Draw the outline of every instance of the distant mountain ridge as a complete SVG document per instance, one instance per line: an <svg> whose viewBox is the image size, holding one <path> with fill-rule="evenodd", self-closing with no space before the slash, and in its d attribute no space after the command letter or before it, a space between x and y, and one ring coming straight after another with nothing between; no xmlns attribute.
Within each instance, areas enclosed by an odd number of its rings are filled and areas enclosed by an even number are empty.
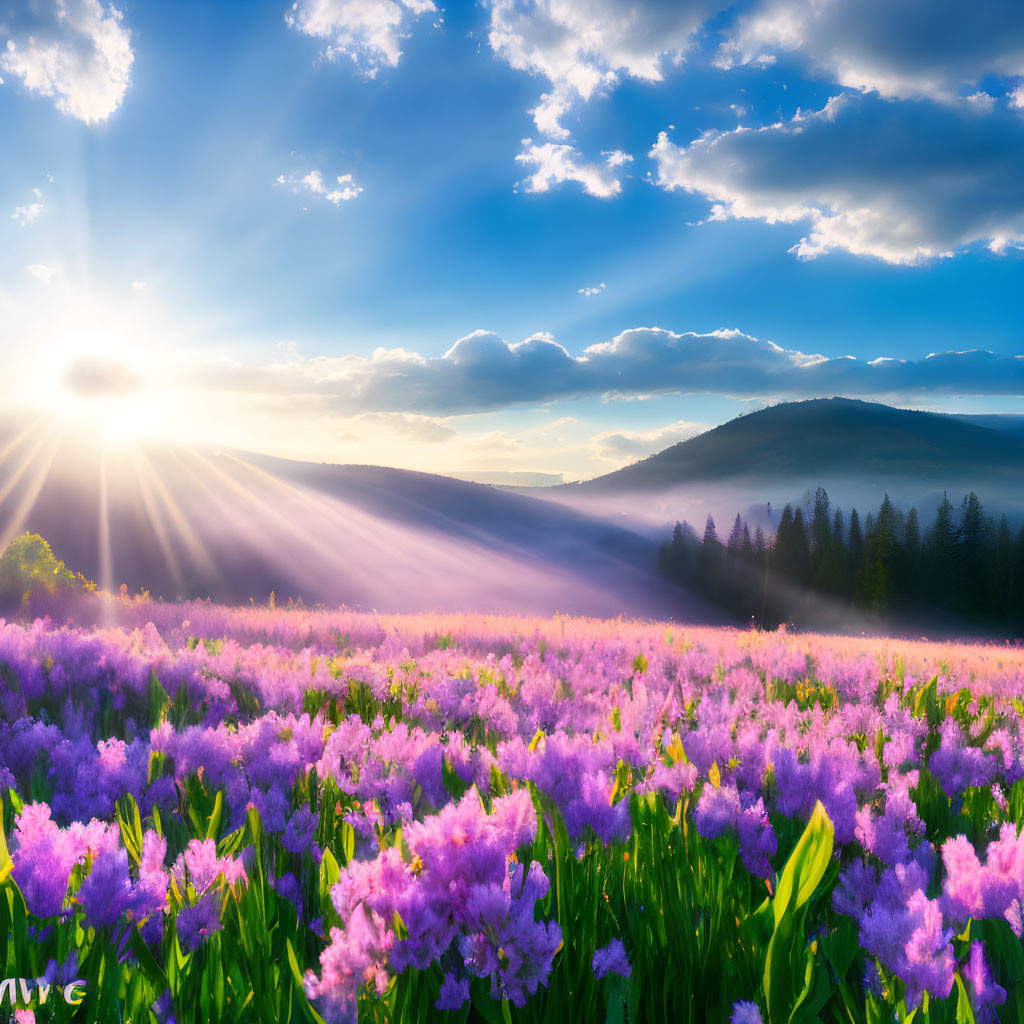
<svg viewBox="0 0 1024 1024"><path fill-rule="evenodd" d="M589 494L655 492L694 482L728 481L741 478L770 480L791 479L823 480L848 475L933 479L953 484L977 475L1001 484L1015 479L1024 487L1024 437L954 416L892 408L883 404L840 398L785 403L747 414L617 471L587 481L550 488L551 492Z"/></svg>

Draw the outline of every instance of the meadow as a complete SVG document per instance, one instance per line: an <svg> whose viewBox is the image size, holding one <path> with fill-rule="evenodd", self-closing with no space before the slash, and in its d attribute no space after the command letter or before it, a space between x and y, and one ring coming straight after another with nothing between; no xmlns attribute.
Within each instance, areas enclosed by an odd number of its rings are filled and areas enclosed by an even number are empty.
<svg viewBox="0 0 1024 1024"><path fill-rule="evenodd" d="M349 612L106 599L106 625L0 624L0 1011L21 1021L544 1022L976 1022L1024 1020L1024 649L570 618L536 619L474 615L382 616Z"/></svg>

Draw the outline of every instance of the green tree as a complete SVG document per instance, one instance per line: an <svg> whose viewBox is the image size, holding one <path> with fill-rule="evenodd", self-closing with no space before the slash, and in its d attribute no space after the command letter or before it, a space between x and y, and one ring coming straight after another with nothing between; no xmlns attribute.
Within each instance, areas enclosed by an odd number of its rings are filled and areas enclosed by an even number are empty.
<svg viewBox="0 0 1024 1024"><path fill-rule="evenodd" d="M1011 536L1005 514L1001 518L995 541L992 559L989 568L988 613L996 618L1004 620L1010 616L1012 604L1013 565Z"/></svg>
<svg viewBox="0 0 1024 1024"><path fill-rule="evenodd" d="M11 542L0 557L0 608L7 612L17 611L30 617L59 614L64 610L62 603L75 594L95 590L95 584L72 571L56 557L47 541L37 534L25 533Z"/></svg>
<svg viewBox="0 0 1024 1024"><path fill-rule="evenodd" d="M931 602L941 608L954 609L959 602L959 532L954 507L945 492L938 507L934 522L926 533L922 548L924 567L925 583Z"/></svg>

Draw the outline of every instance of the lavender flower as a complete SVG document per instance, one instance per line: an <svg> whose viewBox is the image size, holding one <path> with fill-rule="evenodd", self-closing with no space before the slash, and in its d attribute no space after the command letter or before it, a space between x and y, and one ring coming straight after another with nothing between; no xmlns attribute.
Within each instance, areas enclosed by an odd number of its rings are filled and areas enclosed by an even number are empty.
<svg viewBox="0 0 1024 1024"><path fill-rule="evenodd" d="M1007 996L1006 990L996 983L985 960L982 943L976 941L971 944L968 962L963 969L963 974L970 987L971 1004L978 1024L989 1024L998 1020L993 1007L1005 1003Z"/></svg>
<svg viewBox="0 0 1024 1024"><path fill-rule="evenodd" d="M446 973L435 1008L442 1010L460 1010L470 998L469 978L456 978L452 973Z"/></svg>
<svg viewBox="0 0 1024 1024"><path fill-rule="evenodd" d="M733 1004L733 1010L730 1020L730 1024L763 1024L761 1015L758 1007L756 1003L748 1001L740 1001Z"/></svg>
<svg viewBox="0 0 1024 1024"><path fill-rule="evenodd" d="M196 904L183 906L179 911L176 918L176 932L183 951L187 953L195 950L208 937L224 927L220 919L219 894L215 891L211 891L202 896Z"/></svg>
<svg viewBox="0 0 1024 1024"><path fill-rule="evenodd" d="M133 902L133 891L128 869L128 856L123 848L101 855L95 860L89 873L78 890L77 898L84 908L87 922L95 928L110 926L116 923Z"/></svg>
<svg viewBox="0 0 1024 1024"><path fill-rule="evenodd" d="M595 979L599 980L609 973L615 973L629 979L631 972L631 967L628 961L623 944L620 939L613 939L609 944L595 951L592 962L592 967Z"/></svg>

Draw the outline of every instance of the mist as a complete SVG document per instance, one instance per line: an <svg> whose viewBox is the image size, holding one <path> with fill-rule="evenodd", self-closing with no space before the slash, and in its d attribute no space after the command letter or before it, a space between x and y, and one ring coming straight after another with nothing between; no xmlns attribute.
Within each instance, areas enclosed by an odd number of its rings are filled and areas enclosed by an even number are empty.
<svg viewBox="0 0 1024 1024"><path fill-rule="evenodd" d="M484 486L427 474L372 467L302 463L226 450L159 446L111 448L86 435L64 434L53 424L39 423L0 443L0 547L25 530L41 534L67 564L107 590L149 591L153 597L210 599L229 602L299 599L308 604L346 605L385 612L472 611L671 618L714 623L725 618L660 578L655 539L569 508Z"/></svg>

